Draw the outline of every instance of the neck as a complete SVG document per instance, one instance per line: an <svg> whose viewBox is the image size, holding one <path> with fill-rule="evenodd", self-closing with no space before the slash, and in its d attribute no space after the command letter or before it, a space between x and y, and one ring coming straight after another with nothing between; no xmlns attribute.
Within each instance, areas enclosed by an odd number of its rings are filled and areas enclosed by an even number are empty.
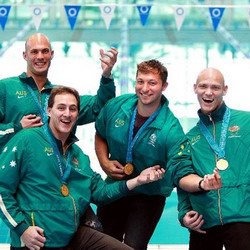
<svg viewBox="0 0 250 250"><path fill-rule="evenodd" d="M141 105L139 102L137 106L138 112L138 114L141 116L145 117L149 117L157 110L160 105L160 104L152 106L146 105Z"/></svg>
<svg viewBox="0 0 250 250"><path fill-rule="evenodd" d="M27 76L30 77L32 77L34 80L36 84L38 89L41 90L43 89L45 84L47 81L47 75L39 75L31 74L28 72L27 71Z"/></svg>
<svg viewBox="0 0 250 250"><path fill-rule="evenodd" d="M34 80L39 90L42 90L43 89L45 84L47 80L47 78L41 77L38 77L34 78Z"/></svg>

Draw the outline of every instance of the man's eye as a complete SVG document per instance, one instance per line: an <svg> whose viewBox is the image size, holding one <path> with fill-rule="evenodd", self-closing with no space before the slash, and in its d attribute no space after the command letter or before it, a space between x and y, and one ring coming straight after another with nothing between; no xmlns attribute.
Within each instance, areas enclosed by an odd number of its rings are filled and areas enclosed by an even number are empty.
<svg viewBox="0 0 250 250"><path fill-rule="evenodd" d="M156 85L156 82L149 82L149 84L153 86Z"/></svg>
<svg viewBox="0 0 250 250"><path fill-rule="evenodd" d="M43 54L48 54L49 53L49 49L45 49L43 50L42 51Z"/></svg>

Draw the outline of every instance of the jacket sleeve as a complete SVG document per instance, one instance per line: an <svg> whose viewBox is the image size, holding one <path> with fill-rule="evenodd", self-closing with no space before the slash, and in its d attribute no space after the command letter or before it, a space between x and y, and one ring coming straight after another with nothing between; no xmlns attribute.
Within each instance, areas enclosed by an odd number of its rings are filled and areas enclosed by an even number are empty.
<svg viewBox="0 0 250 250"><path fill-rule="evenodd" d="M128 195L130 191L127 187L126 181L125 180L119 181L117 181L113 183L107 183L101 178L100 174L94 172L91 183L91 190L92 202L97 205L104 205L114 201L124 196Z"/></svg>
<svg viewBox="0 0 250 250"><path fill-rule="evenodd" d="M23 232L30 226L26 224L24 215L20 210L17 200L15 198L16 190L17 192L19 182L23 174L20 168L22 164L21 156L22 154L21 146L24 142L19 138L15 137L8 142L4 150L0 155L0 211L1 217L3 221L10 229L10 230L14 230L21 236ZM21 148L18 150L16 149Z"/></svg>
<svg viewBox="0 0 250 250"><path fill-rule="evenodd" d="M170 179L173 180L173 184L178 187L180 179L185 176L190 174L194 174L195 172L193 168L192 160L191 159L190 146L186 137L179 122L175 122L170 128L169 130L169 134L166 141L167 141L167 145L165 154L167 155L167 171L169 171L166 175L170 175Z"/></svg>
<svg viewBox="0 0 250 250"><path fill-rule="evenodd" d="M4 123L5 117L7 115L5 112L6 94L5 86L6 85L2 84L0 86L0 149L2 149L7 142L20 130L23 129L19 121L16 125L14 122Z"/></svg>
<svg viewBox="0 0 250 250"><path fill-rule="evenodd" d="M114 97L115 97L115 87L114 80L110 78L106 78L102 76L101 79L99 88L97 92L97 95L92 96L90 95L84 95L79 98L81 98L80 105L80 110L79 117L77 123L77 125L82 125L90 123L95 121L100 111L107 101Z"/></svg>
<svg viewBox="0 0 250 250"><path fill-rule="evenodd" d="M189 200L189 196L188 193L179 188L177 188L178 202L178 218L180 223L184 228L183 222L183 218L187 212L192 210L192 207Z"/></svg>

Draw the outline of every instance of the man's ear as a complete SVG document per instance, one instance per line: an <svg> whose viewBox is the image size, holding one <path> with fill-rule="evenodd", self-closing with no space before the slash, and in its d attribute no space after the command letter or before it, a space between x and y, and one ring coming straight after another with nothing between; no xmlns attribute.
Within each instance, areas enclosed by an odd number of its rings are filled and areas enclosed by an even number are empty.
<svg viewBox="0 0 250 250"><path fill-rule="evenodd" d="M226 84L223 88L223 96L225 96L226 95L228 90L228 86Z"/></svg>
<svg viewBox="0 0 250 250"><path fill-rule="evenodd" d="M47 109L47 116L50 117L51 109L49 106Z"/></svg>
<svg viewBox="0 0 250 250"><path fill-rule="evenodd" d="M193 89L195 94L196 93L197 85L198 84L193 84Z"/></svg>
<svg viewBox="0 0 250 250"><path fill-rule="evenodd" d="M165 91L168 86L168 82L166 82L163 84L162 91Z"/></svg>
<svg viewBox="0 0 250 250"><path fill-rule="evenodd" d="M54 50L52 50L51 53L51 61L54 57Z"/></svg>
<svg viewBox="0 0 250 250"><path fill-rule="evenodd" d="M23 52L23 56L24 60L28 60L26 58L27 56L27 54L24 50Z"/></svg>

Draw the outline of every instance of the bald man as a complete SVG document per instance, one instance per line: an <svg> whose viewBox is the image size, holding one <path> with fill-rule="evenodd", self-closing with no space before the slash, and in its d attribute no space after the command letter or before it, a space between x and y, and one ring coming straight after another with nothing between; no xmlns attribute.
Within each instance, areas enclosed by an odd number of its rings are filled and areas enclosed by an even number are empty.
<svg viewBox="0 0 250 250"><path fill-rule="evenodd" d="M54 85L48 80L48 72L55 53L47 36L41 33L36 33L27 38L25 45L25 50L23 53L23 57L27 64L27 71L18 76L16 76L0 80L0 155L4 149L4 145L20 130L32 127L39 127L46 121L47 117L46 113L48 97ZM101 49L100 52L100 57L102 70L102 74L99 88L96 95L94 96L87 95L81 96L81 106L77 125L81 125L94 122L101 109L107 101L115 96L115 86L111 74L112 69L117 60L118 51L114 48L112 48L106 52Z"/></svg>
<svg viewBox="0 0 250 250"><path fill-rule="evenodd" d="M179 219L182 225L190 229L190 233L189 250L222 250L223 246L228 250L243 250L250 249L250 208L249 204L250 198L250 153L249 149L250 141L250 112L241 111L229 108L225 103L223 98L227 93L228 87L225 83L223 74L217 69L213 68L206 68L200 72L194 85L194 91L197 96L200 107L198 112L199 120L196 126L186 133L191 146L191 154L195 172L200 176L212 170L216 167L222 179L222 188L215 191L201 192L197 194L186 193L180 190L178 193L179 201L178 207L179 211Z"/></svg>

